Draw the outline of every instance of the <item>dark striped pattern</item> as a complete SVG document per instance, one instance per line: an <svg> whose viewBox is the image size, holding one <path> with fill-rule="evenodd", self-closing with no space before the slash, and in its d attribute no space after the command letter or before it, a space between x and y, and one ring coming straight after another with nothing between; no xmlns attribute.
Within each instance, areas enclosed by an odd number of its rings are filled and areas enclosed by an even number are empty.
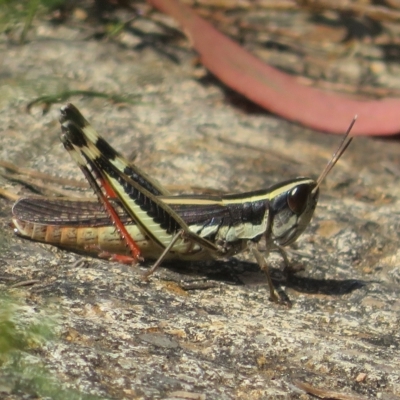
<svg viewBox="0 0 400 400"><path fill-rule="evenodd" d="M167 247L178 231L184 231L186 238L195 238L197 243L216 251L216 245L200 237L195 236L179 215L174 212L169 206L157 198L156 194L169 194L160 185L146 175L136 167L130 164L117 152L102 139L72 105L68 105L62 109L61 123L62 121L62 141L73 158L80 166L86 177L100 199L105 204L103 190L110 193L110 187L120 200L123 207L135 223L139 225L148 236L162 247ZM177 246L186 239L180 239ZM130 177L126 174L128 170Z"/></svg>
<svg viewBox="0 0 400 400"><path fill-rule="evenodd" d="M318 198L318 189L313 192L317 182L308 178L299 178L276 185L266 189L245 193L218 197L200 196L165 196L166 191L157 183L135 166L131 165L99 135L95 131L74 106L70 104L62 109L60 121L62 122L62 139L65 146L79 165L99 197L103 196L101 188L108 182L121 202L122 207L135 223L141 226L148 236L163 247L167 246L177 231L182 230L195 241L211 249L216 250L215 246L209 242L220 241L258 240L267 228L271 225L270 240L284 244L294 240L301 234L312 217Z"/></svg>

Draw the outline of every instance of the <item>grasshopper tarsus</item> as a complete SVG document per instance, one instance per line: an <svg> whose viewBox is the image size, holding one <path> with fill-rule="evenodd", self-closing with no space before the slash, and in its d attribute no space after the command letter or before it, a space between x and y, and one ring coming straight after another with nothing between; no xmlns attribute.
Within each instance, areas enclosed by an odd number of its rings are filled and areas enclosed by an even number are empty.
<svg viewBox="0 0 400 400"><path fill-rule="evenodd" d="M108 259L110 261L114 261L122 264L131 265L135 265L141 260L134 258L131 256L124 255L111 253L104 251L103 251L98 254L99 259L100 258Z"/></svg>
<svg viewBox="0 0 400 400"><path fill-rule="evenodd" d="M287 307L289 310L292 306L292 303L290 299L284 289L279 285L278 285L276 289L276 295L278 299L279 300L275 301L271 299L270 300L281 305L283 305Z"/></svg>

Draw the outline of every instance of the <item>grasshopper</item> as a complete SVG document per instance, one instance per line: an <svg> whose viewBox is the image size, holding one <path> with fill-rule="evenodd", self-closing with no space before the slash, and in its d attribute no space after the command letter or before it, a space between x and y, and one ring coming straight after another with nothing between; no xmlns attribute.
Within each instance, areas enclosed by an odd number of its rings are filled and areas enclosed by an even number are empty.
<svg viewBox="0 0 400 400"><path fill-rule="evenodd" d="M265 257L272 251L279 251L288 266L288 260L283 248L296 241L309 224L317 205L320 185L353 140L349 135L355 119L351 123L339 146L317 180L305 177L300 177L277 184L265 189L245 193L216 196L202 195L172 195L157 182L135 165L130 163L104 140L71 103L61 108L61 142L81 169L98 198L93 200L82 200L30 197L21 199L14 204L12 222L16 233L23 237L79 251L92 251L97 248L114 259L124 262L137 262L144 258L155 259L155 263L147 273L146 277L152 274L164 259L205 260L230 257L247 249L251 249L261 269L266 272L271 298L277 300ZM267 251L264 255L256 248L261 238L265 239Z"/></svg>

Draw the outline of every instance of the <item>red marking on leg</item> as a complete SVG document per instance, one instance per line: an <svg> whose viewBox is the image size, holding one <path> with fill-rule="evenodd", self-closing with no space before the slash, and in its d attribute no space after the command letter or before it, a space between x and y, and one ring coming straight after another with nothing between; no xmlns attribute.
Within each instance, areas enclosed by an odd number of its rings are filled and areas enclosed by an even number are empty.
<svg viewBox="0 0 400 400"><path fill-rule="evenodd" d="M136 263L137 260L136 260L131 256L122 255L113 253L105 252L107 251L103 251L97 255L99 256L97 257L104 258L105 258L111 261L115 261L124 264L131 264Z"/></svg>
<svg viewBox="0 0 400 400"><path fill-rule="evenodd" d="M118 198L118 197L116 193L112 187L108 182L100 178L102 186L108 198Z"/></svg>
<svg viewBox="0 0 400 400"><path fill-rule="evenodd" d="M140 257L141 252L139 247L129 234L127 230L114 209L107 198L107 197L102 194L100 197L100 199L105 207L106 211L110 217L116 228L119 232L122 238L126 243L133 257L134 262L142 260L141 255ZM105 180L100 178L100 182L105 191L107 192L107 187L111 189L113 193L114 191L108 184ZM117 197L116 195L112 197Z"/></svg>
<svg viewBox="0 0 400 400"><path fill-rule="evenodd" d="M106 259L110 261L115 261L124 264L132 264L136 263L137 260L135 259L131 256L114 253L112 253L108 251L102 249L100 245L96 244L92 244L90 245L86 245L84 249L92 252L92 251L96 250L98 251L97 256L98 257L102 259Z"/></svg>

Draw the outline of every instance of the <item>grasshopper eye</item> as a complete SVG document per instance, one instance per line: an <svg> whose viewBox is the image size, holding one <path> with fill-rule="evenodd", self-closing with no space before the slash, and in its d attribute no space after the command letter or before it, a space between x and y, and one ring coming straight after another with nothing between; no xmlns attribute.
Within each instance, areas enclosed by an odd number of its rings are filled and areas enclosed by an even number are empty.
<svg viewBox="0 0 400 400"><path fill-rule="evenodd" d="M303 184L297 186L290 191L287 198L287 202L290 209L294 214L300 215L304 212L307 206L310 193L309 185Z"/></svg>

